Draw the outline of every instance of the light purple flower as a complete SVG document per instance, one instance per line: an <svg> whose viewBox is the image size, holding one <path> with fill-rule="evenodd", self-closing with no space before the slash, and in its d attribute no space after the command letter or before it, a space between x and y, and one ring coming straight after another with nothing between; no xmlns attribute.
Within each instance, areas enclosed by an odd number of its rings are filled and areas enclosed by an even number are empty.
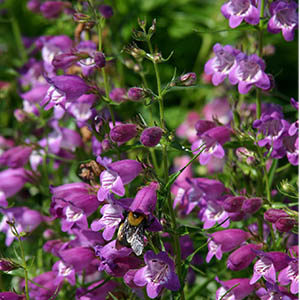
<svg viewBox="0 0 300 300"><path fill-rule="evenodd" d="M145 252L144 258L146 266L140 269L135 273L134 280L135 284L142 287L146 285L147 295L152 299L156 298L160 293L164 287L172 291L177 291L180 287L179 279L175 272L174 262L171 260L166 252L161 252L156 255L152 250Z"/></svg>
<svg viewBox="0 0 300 300"><path fill-rule="evenodd" d="M271 3L270 8L270 12L272 16L268 23L268 31L272 33L279 33L281 30L283 36L286 41L292 41L294 38L294 32L298 25L298 16L297 11L298 5L295 1L278 0Z"/></svg>
<svg viewBox="0 0 300 300"><path fill-rule="evenodd" d="M255 264L254 267L254 273L250 281L250 284L254 284L256 282L262 277L267 281L272 284L276 284L276 272L286 268L290 259L288 255L282 252L271 252L255 251L260 258Z"/></svg>
<svg viewBox="0 0 300 300"><path fill-rule="evenodd" d="M212 157L215 157L220 159L225 156L225 152L222 146L225 142L229 141L231 133L230 129L224 126L217 126L219 127L212 128L206 131L200 135L200 139L193 143L191 147L194 155L200 152L199 148L203 145L205 145L205 148L199 156L199 161L201 165L205 165L209 162Z"/></svg>
<svg viewBox="0 0 300 300"><path fill-rule="evenodd" d="M59 104L63 106L68 101L72 102L84 94L88 92L90 88L83 79L75 75L60 75L58 76L54 76L51 78L47 78L48 83L51 85L47 92L46 96L41 102L42 106L46 105L44 110L48 110L54 106Z"/></svg>
<svg viewBox="0 0 300 300"><path fill-rule="evenodd" d="M101 219L97 220L94 220L91 225L91 229L94 231L98 231L102 229L104 229L103 234L103 238L109 242L112 238L114 234L116 229L119 225L120 223L123 219L123 208L119 205L118 205L107 204L102 207L100 211L102 215Z"/></svg>
<svg viewBox="0 0 300 300"><path fill-rule="evenodd" d="M228 75L231 70L235 67L236 63L236 56L241 52L229 45L222 46L222 45L218 43L214 45L213 50L216 56L206 62L204 69L205 73L209 75L212 75L212 83L216 86L222 83Z"/></svg>
<svg viewBox="0 0 300 300"><path fill-rule="evenodd" d="M222 256L223 253L232 251L233 250L247 240L250 236L250 234L240 229L226 229L228 230L224 230L216 232L210 235L211 239L208 244L208 247L209 251L206 258L206 262L208 263L212 258L214 255L219 260L221 260Z"/></svg>
<svg viewBox="0 0 300 300"><path fill-rule="evenodd" d="M78 229L82 230L88 228L88 225L87 218L83 210L73 205L69 204L64 208L62 213L61 228L63 232L69 232L71 235L74 229Z"/></svg>
<svg viewBox="0 0 300 300"><path fill-rule="evenodd" d="M23 145L25 146L19 146L13 147L8 150L5 151L0 157L0 165L5 165L12 168L18 168L22 167L27 163L31 153L33 149L32 147Z"/></svg>
<svg viewBox="0 0 300 300"><path fill-rule="evenodd" d="M290 294L285 291L283 287L267 282L266 282L265 286L267 287L265 288L261 287L256 291L256 295L262 300L295 300L299 298L295 298Z"/></svg>
<svg viewBox="0 0 300 300"><path fill-rule="evenodd" d="M208 103L203 107L202 112L203 113L206 120L212 121L216 119L221 123L224 125L228 125L230 122L232 118L232 113L229 101L225 98L217 98L212 101Z"/></svg>
<svg viewBox="0 0 300 300"><path fill-rule="evenodd" d="M109 94L109 96L111 100L117 103L119 103L126 100L126 89L122 88L114 88L114 90L113 88Z"/></svg>
<svg viewBox="0 0 300 300"><path fill-rule="evenodd" d="M253 25L257 25L259 22L260 17L259 16L259 11L257 7L256 6L256 1L254 0L230 0L221 7L221 11L225 18L229 19L229 25L231 28L235 28L240 25L243 20L248 23Z"/></svg>
<svg viewBox="0 0 300 300"><path fill-rule="evenodd" d="M178 127L176 131L176 135L181 138L187 138L190 143L192 143L196 140L197 140L195 125L196 123L200 118L199 114L196 112L189 112L187 116L185 121Z"/></svg>
<svg viewBox="0 0 300 300"><path fill-rule="evenodd" d="M248 56L243 53L241 53L236 56L237 61L236 65L232 68L229 74L229 80L232 85L238 84L238 89L239 93L243 94L247 94L254 85L264 90L268 90L271 85L268 75L264 72L265 68L265 64L263 60L255 54Z"/></svg>
<svg viewBox="0 0 300 300"><path fill-rule="evenodd" d="M142 169L142 167L140 163L134 160L122 160L118 161L112 163L107 166L107 170L103 171L100 176L100 180L101 186L99 190L97 195L100 202L101 202L108 198L111 193L115 194L119 196L125 196L125 190L124 185L128 184L138 176Z"/></svg>
<svg viewBox="0 0 300 300"><path fill-rule="evenodd" d="M74 286L76 282L75 274L75 270L70 266L67 266L63 261L59 260L53 265L52 270L52 271L56 273L56 277L54 283L54 284L58 286L61 283L66 279L72 286Z"/></svg>
<svg viewBox="0 0 300 300"><path fill-rule="evenodd" d="M287 285L291 283L290 290L292 294L298 294L299 290L299 274L298 276L299 270L298 263L298 259L294 259L289 262L288 266L281 271L278 276L278 282L282 285Z"/></svg>

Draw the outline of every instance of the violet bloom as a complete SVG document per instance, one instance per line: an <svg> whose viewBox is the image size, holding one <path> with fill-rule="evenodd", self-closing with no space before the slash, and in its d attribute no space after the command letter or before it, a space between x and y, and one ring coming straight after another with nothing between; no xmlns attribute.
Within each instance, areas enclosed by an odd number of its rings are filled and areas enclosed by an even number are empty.
<svg viewBox="0 0 300 300"><path fill-rule="evenodd" d="M87 93L90 88L85 82L84 80L77 76L73 75L58 75L60 76L55 76L51 78L46 78L51 86L50 86L45 97L41 102L42 106L46 105L44 110L48 110L54 106L59 104L64 106L67 101L71 102L75 100L84 94Z"/></svg>
<svg viewBox="0 0 300 300"><path fill-rule="evenodd" d="M253 292L254 288L254 285L250 285L249 280L248 278L237 278L226 281L220 281L217 277L216 279L217 281L222 284L222 288L221 286L216 292L216 300L221 300L219 299L228 300L240 300L244 299ZM229 293L228 291L232 288L233 288Z"/></svg>
<svg viewBox="0 0 300 300"><path fill-rule="evenodd" d="M13 292L0 292L0 299L3 300L25 300L25 295L19 295Z"/></svg>
<svg viewBox="0 0 300 300"><path fill-rule="evenodd" d="M132 101L136 101L137 102L141 100L145 97L146 94L144 89L142 88L137 87L133 87L128 90L128 99Z"/></svg>
<svg viewBox="0 0 300 300"><path fill-rule="evenodd" d="M283 145L286 152L286 157L287 155L288 160L291 164L295 166L298 165L299 149L298 129L298 127L297 126L295 131L294 129L292 130L291 131L292 124L289 129L288 134L285 134L282 139ZM295 132L295 134L291 136L290 133L294 133L294 130Z"/></svg>
<svg viewBox="0 0 300 300"><path fill-rule="evenodd" d="M280 252L270 252L266 253L262 251L256 251L257 255L261 258L255 263L254 268L254 273L250 281L250 284L254 284L256 282L262 277L268 282L274 284L275 284L276 280L276 272L286 268L290 260L289 256L287 254Z"/></svg>
<svg viewBox="0 0 300 300"><path fill-rule="evenodd" d="M5 242L6 246L10 246L13 241L16 237L11 230L11 227L6 222L9 221L15 220L15 226L18 232L18 233L25 232L30 232L34 230L44 219L42 215L38 211L32 210L26 207L11 207L13 208L2 209L1 207L0 212L4 215L0 223L0 232L4 232L6 235L6 240Z"/></svg>
<svg viewBox="0 0 300 300"><path fill-rule="evenodd" d="M231 28L235 28L240 25L243 20L248 23L252 25L257 25L259 22L260 17L258 8L256 6L256 1L254 0L230 0L221 7L221 11L225 18L229 19L229 25Z"/></svg>
<svg viewBox="0 0 300 300"><path fill-rule="evenodd" d="M0 165L5 165L12 168L18 168L22 167L27 163L33 149L32 147L28 146L17 146L11 148L3 153L0 157Z"/></svg>
<svg viewBox="0 0 300 300"><path fill-rule="evenodd" d="M259 250L263 247L262 246L261 244L248 244L242 246L230 254L227 261L227 267L232 270L237 271L242 270L248 267L254 259L256 257L256 253L252 250Z"/></svg>
<svg viewBox="0 0 300 300"><path fill-rule="evenodd" d="M294 38L294 32L298 25L298 16L297 11L298 5L295 1L278 0L271 3L270 8L271 17L268 23L268 31L272 33L279 33L281 30L283 36L286 41L292 41Z"/></svg>
<svg viewBox="0 0 300 300"><path fill-rule="evenodd" d="M86 214L85 216L84 210L73 205L69 204L64 208L62 213L61 228L63 232L67 232L71 234L72 233L74 229L78 229L82 230L88 228L88 224Z"/></svg>
<svg viewBox="0 0 300 300"><path fill-rule="evenodd" d="M150 250L145 253L144 258L146 266L140 269L135 273L134 280L135 284L142 287L146 285L147 295L152 299L156 298L159 295L163 288L166 288L172 291L177 291L180 287L180 283L178 277L175 272L174 262L171 260L166 252L161 252L157 254Z"/></svg>
<svg viewBox="0 0 300 300"><path fill-rule="evenodd" d="M208 264L214 255L219 260L221 260L222 256L223 253L232 251L233 250L237 247L239 246L249 238L250 238L250 234L240 229L226 229L228 230L224 230L216 232L210 235L211 239L208 244L208 247L209 251L206 258L206 261Z"/></svg>
<svg viewBox="0 0 300 300"><path fill-rule="evenodd" d="M44 17L50 19L57 18L63 10L65 6L66 3L61 1L46 1L40 6L40 10Z"/></svg>
<svg viewBox="0 0 300 300"><path fill-rule="evenodd" d="M184 86L191 86L195 84L197 79L197 77L196 73L192 72L190 72L185 74L184 74L179 77L179 83Z"/></svg>
<svg viewBox="0 0 300 300"><path fill-rule="evenodd" d="M231 70L229 74L229 80L232 85L238 84L238 89L239 93L243 94L247 94L254 85L261 89L266 90L270 88L271 84L268 75L264 72L265 68L265 64L263 60L255 54L248 56L244 53L240 53L237 57L237 63Z"/></svg>
<svg viewBox="0 0 300 300"><path fill-rule="evenodd" d="M287 300L295 300L299 298L294 297L285 290L284 289L284 288L275 284L272 284L268 282L266 282L265 285L266 288L261 287L256 291L256 295L262 300Z"/></svg>
<svg viewBox="0 0 300 300"><path fill-rule="evenodd" d="M43 273L33 278L33 281L39 284L39 286L36 285L30 282L29 283L29 294L30 298L38 300L48 300L51 298L55 297L58 293L61 287L62 286L59 286L55 285L56 273L52 271L44 273Z"/></svg>
<svg viewBox="0 0 300 300"><path fill-rule="evenodd" d="M230 122L232 118L232 113L229 101L225 98L217 98L212 101L208 103L203 107L202 112L206 120L213 121L213 119L217 119L218 121L224 125L228 125Z"/></svg>
<svg viewBox="0 0 300 300"><path fill-rule="evenodd" d="M99 201L101 202L108 198L111 193L115 194L119 196L125 196L125 190L124 185L128 184L137 177L142 170L142 167L140 163L134 160L121 160L108 164L107 169L101 173L100 178L101 187L98 191L97 196Z"/></svg>
<svg viewBox="0 0 300 300"><path fill-rule="evenodd" d="M59 285L66 279L72 286L74 286L76 282L75 273L74 269L72 267L65 265L65 263L63 261L59 260L53 265L52 270L52 271L56 273L56 277L54 281L54 284L58 286Z"/></svg>
<svg viewBox="0 0 300 300"><path fill-rule="evenodd" d="M125 100L126 100L126 90L123 88L114 88L114 90L113 88L109 94L109 98L113 101L117 103L119 103Z"/></svg>
<svg viewBox="0 0 300 300"><path fill-rule="evenodd" d="M206 63L204 69L206 74L212 75L212 83L216 86L222 83L225 79L229 73L234 67L236 64L236 56L241 52L229 45L222 46L222 45L218 43L214 45L213 50L215 54L215 56Z"/></svg>
<svg viewBox="0 0 300 300"><path fill-rule="evenodd" d="M278 276L278 282L282 285L284 286L290 284L290 290L292 294L298 294L299 290L299 274L298 276L299 270L298 263L298 259L292 259L289 263L287 267L280 271L279 275Z"/></svg>
<svg viewBox="0 0 300 300"><path fill-rule="evenodd" d="M94 231L98 231L102 229L104 229L103 233L103 237L106 241L110 241L114 235L115 231L123 219L123 208L119 205L106 204L101 208L100 212L102 215L101 219L97 220L94 220L91 225L91 229Z"/></svg>
<svg viewBox="0 0 300 300"><path fill-rule="evenodd" d="M7 197L8 198L14 195L18 192L23 188L24 184L30 180L30 173L24 169L23 168L20 168L16 169L7 169L1 172L0 173L0 206L5 207L8 205L7 201Z"/></svg>
<svg viewBox="0 0 300 300"><path fill-rule="evenodd" d="M184 122L178 127L176 131L176 135L181 138L187 138L190 143L193 143L197 138L195 126L196 123L200 118L199 114L196 112L189 112Z"/></svg>
<svg viewBox="0 0 300 300"><path fill-rule="evenodd" d="M212 128L206 131L200 135L200 139L193 143L191 147L193 154L198 154L201 150L202 152L199 156L199 161L201 165L205 165L209 162L212 157L215 157L220 159L225 156L225 152L222 146L225 142L229 141L231 133L230 129L224 126L217 126L219 127ZM205 145L205 150L198 149L203 145Z"/></svg>

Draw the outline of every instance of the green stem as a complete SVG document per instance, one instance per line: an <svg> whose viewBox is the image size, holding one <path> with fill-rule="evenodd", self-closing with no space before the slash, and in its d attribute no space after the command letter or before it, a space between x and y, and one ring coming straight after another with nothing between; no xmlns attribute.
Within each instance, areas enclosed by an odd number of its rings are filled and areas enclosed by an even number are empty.
<svg viewBox="0 0 300 300"><path fill-rule="evenodd" d="M181 265L182 265L181 258L181 251L178 233L177 232L177 224L175 212L173 208L170 192L169 188L166 194L168 207L171 218L171 226L173 230L172 236L174 243L175 251L176 255L175 260L177 273L181 284L181 300L185 300L184 288L184 284L182 276L182 272ZM162 95L161 82L159 71L156 61L154 59L152 60L156 77L159 107L160 123L161 128L165 130L164 117L164 108ZM164 144L162 148L163 161L164 181L166 185L169 177L168 170L168 160L167 145ZM153 58L154 53L149 37L147 41L150 52Z"/></svg>

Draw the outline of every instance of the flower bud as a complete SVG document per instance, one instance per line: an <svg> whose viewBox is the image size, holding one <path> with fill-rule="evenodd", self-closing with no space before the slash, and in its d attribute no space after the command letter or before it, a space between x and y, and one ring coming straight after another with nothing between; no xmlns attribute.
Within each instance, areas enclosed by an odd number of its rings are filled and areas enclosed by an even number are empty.
<svg viewBox="0 0 300 300"><path fill-rule="evenodd" d="M101 5L99 8L99 10L102 16L106 19L111 18L113 15L113 10L111 6L107 5Z"/></svg>
<svg viewBox="0 0 300 300"><path fill-rule="evenodd" d="M106 63L105 59L105 55L101 52L98 51L94 53L94 61L96 65L98 68L102 68L104 67Z"/></svg>
<svg viewBox="0 0 300 300"><path fill-rule="evenodd" d="M251 165L255 160L254 153L254 152L248 150L248 149L244 147L240 147L236 149L236 154L238 158L240 161L244 161L245 160L247 164Z"/></svg>
<svg viewBox="0 0 300 300"><path fill-rule="evenodd" d="M280 218L284 217L288 217L289 216L285 211L278 209L268 209L264 214L264 219L269 222L274 223Z"/></svg>
<svg viewBox="0 0 300 300"><path fill-rule="evenodd" d="M122 124L114 127L110 132L110 137L113 142L125 143L126 142L133 138L137 135L137 128L135 124Z"/></svg>
<svg viewBox="0 0 300 300"><path fill-rule="evenodd" d="M242 209L245 213L249 213L252 214L258 211L260 208L262 204L262 199L260 198L248 198L243 202Z"/></svg>
<svg viewBox="0 0 300 300"><path fill-rule="evenodd" d="M243 203L244 202L246 198L242 196L231 196L226 198L223 204L224 209L228 212L238 212L241 210Z"/></svg>
<svg viewBox="0 0 300 300"><path fill-rule="evenodd" d="M179 80L181 85L188 86L190 86L194 85L197 79L196 73L192 72L190 72L185 74L181 76L180 76Z"/></svg>
<svg viewBox="0 0 300 300"><path fill-rule="evenodd" d="M147 33L152 35L156 30L156 19L153 19L152 24L148 31L149 32Z"/></svg>
<svg viewBox="0 0 300 300"><path fill-rule="evenodd" d="M163 132L161 128L159 127L151 127L144 130L141 135L140 140L143 145L147 147L152 147L156 146L159 142L162 136Z"/></svg>
<svg viewBox="0 0 300 300"><path fill-rule="evenodd" d="M0 271L10 271L15 269L18 268L18 265L17 265L13 262L7 259L1 258L0 261Z"/></svg>
<svg viewBox="0 0 300 300"><path fill-rule="evenodd" d="M39 0L30 0L27 2L27 6L28 10L29 10L33 12L37 13L41 10L40 9L41 4Z"/></svg>
<svg viewBox="0 0 300 300"><path fill-rule="evenodd" d="M90 16L82 13L74 13L73 15L73 19L74 21L79 23L83 23L90 20Z"/></svg>
<svg viewBox="0 0 300 300"><path fill-rule="evenodd" d="M229 255L227 263L227 267L232 270L235 271L243 270L249 266L256 256L256 253L252 250L260 250L262 247L262 245L250 244L242 246L241 247L233 252Z"/></svg>
<svg viewBox="0 0 300 300"><path fill-rule="evenodd" d="M40 6L40 10L44 17L50 19L58 17L64 8L65 7L65 3L61 1L46 1Z"/></svg>
<svg viewBox="0 0 300 300"><path fill-rule="evenodd" d="M145 94L145 93L144 89L137 87L133 87L128 90L128 94L127 94L129 99L133 101L138 101L144 98Z"/></svg>
<svg viewBox="0 0 300 300"><path fill-rule="evenodd" d="M245 213L241 211L239 212L237 212L229 213L229 218L230 216L231 221L240 221L244 219L245 215Z"/></svg>
<svg viewBox="0 0 300 300"><path fill-rule="evenodd" d="M115 102L119 103L125 100L126 96L126 90L122 88L114 88L114 90L113 88L109 94L110 99Z"/></svg>
<svg viewBox="0 0 300 300"><path fill-rule="evenodd" d="M287 217L281 217L275 222L275 226L278 231L283 232L288 232L294 227L295 223L296 223L294 219Z"/></svg>

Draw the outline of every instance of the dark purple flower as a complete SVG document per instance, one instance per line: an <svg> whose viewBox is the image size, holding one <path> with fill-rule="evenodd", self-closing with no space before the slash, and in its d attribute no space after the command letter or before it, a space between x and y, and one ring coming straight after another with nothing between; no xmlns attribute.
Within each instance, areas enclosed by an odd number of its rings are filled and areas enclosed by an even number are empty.
<svg viewBox="0 0 300 300"><path fill-rule="evenodd" d="M264 214L264 219L269 222L274 223L280 218L282 218L289 217L289 216L284 210L278 209L268 209Z"/></svg>
<svg viewBox="0 0 300 300"><path fill-rule="evenodd" d="M214 255L219 261L222 257L222 253L229 252L233 250L237 247L239 246L249 238L250 238L250 234L240 229L226 229L228 230L224 230L216 232L210 235L211 239L209 243L208 242L208 247L209 251L206 258L206 262L209 262Z"/></svg>
<svg viewBox="0 0 300 300"><path fill-rule="evenodd" d="M156 192L159 187L158 183L156 182L151 182L150 184L146 186L139 190L130 206L130 211L135 212L142 213L146 215L153 214L156 205L157 199L157 197Z"/></svg>
<svg viewBox="0 0 300 300"><path fill-rule="evenodd" d="M16 168L23 167L28 161L33 149L29 146L16 146L18 147L13 147L3 153L0 157L0 165L5 165L12 168Z"/></svg>
<svg viewBox="0 0 300 300"><path fill-rule="evenodd" d="M291 283L290 288L291 293L294 294L298 294L299 290L299 274L298 276L299 270L298 263L298 259L294 259L290 261L287 267L280 271L279 275L278 276L278 282L282 285L287 285Z"/></svg>
<svg viewBox="0 0 300 300"><path fill-rule="evenodd" d="M243 20L248 23L253 25L257 25L259 22L260 17L258 8L256 6L256 1L254 0L230 0L221 7L221 11L225 18L229 19L229 25L231 28L235 28L240 25Z"/></svg>
<svg viewBox="0 0 300 300"><path fill-rule="evenodd" d="M146 266L140 269L135 273L134 280L135 284L142 287L146 285L147 295L152 299L156 298L160 293L164 287L172 291L177 291L180 287L179 279L175 272L174 262L171 260L166 252L161 252L156 255L152 250L145 252L144 258Z"/></svg>
<svg viewBox="0 0 300 300"><path fill-rule="evenodd" d="M204 69L206 74L212 75L212 83L216 86L223 82L231 70L235 67L236 63L236 56L241 52L229 45L222 46L222 45L218 43L214 45L213 50L215 54L215 56L206 63Z"/></svg>
<svg viewBox="0 0 300 300"><path fill-rule="evenodd" d="M217 277L216 279L222 286L216 292L216 300L221 300L219 299L228 300L239 300L246 299L246 297L252 293L255 287L255 286L250 284L248 278L237 278L226 281L220 281ZM233 288L229 293L228 291L232 288ZM225 298L223 296L226 294Z"/></svg>
<svg viewBox="0 0 300 300"><path fill-rule="evenodd" d="M146 128L142 133L140 139L141 142L144 146L149 147L154 147L159 143L163 133L163 130L159 127L149 127L151 128Z"/></svg>
<svg viewBox="0 0 300 300"><path fill-rule="evenodd" d="M40 6L40 10L44 17L50 19L58 17L64 8L65 4L64 2L60 1L46 1Z"/></svg>
<svg viewBox="0 0 300 300"><path fill-rule="evenodd" d="M142 100L145 96L145 90L142 88L137 87L133 87L129 89L127 95L129 99L129 100L134 101L138 101Z"/></svg>
<svg viewBox="0 0 300 300"><path fill-rule="evenodd" d="M262 246L261 244L249 244L242 246L230 254L227 261L227 267L232 270L237 271L242 270L248 267L254 259L256 257L256 253L252 250L259 250L263 247Z"/></svg>
<svg viewBox="0 0 300 300"><path fill-rule="evenodd" d="M13 270L17 268L19 268L19 266L15 263L12 261L7 259L1 258L0 261L0 271L4 271L5 272ZM1 296L0 298L1 300Z"/></svg>
<svg viewBox="0 0 300 300"><path fill-rule="evenodd" d="M114 88L114 90L113 88L109 94L110 99L115 102L118 103L122 102L122 101L126 100L126 90L123 88Z"/></svg>
<svg viewBox="0 0 300 300"><path fill-rule="evenodd" d="M120 124L122 125L118 125L112 128L110 132L110 137L113 142L120 143L124 143L130 140L136 136L137 134L137 128L136 124Z"/></svg>
<svg viewBox="0 0 300 300"><path fill-rule="evenodd" d="M96 66L96 67L101 68L102 68L106 65L106 61L105 56L102 52L96 51L93 55L94 62Z"/></svg>
<svg viewBox="0 0 300 300"><path fill-rule="evenodd" d="M241 210L243 203L244 202L246 198L243 196L232 196L228 197L224 200L223 205L224 209L228 212L238 212Z"/></svg>
<svg viewBox="0 0 300 300"><path fill-rule="evenodd" d="M268 31L272 33L279 33L281 30L283 36L286 41L292 41L294 38L294 32L298 25L298 16L297 11L298 5L296 2L292 1L281 0L277 0L271 3L270 8L271 17L268 23Z"/></svg>
<svg viewBox="0 0 300 300"><path fill-rule="evenodd" d="M52 61L52 63L56 70L57 69L64 69L64 70L68 68L74 64L79 60L80 60L80 56L79 58L75 53L60 53L56 55L55 56Z"/></svg>
<svg viewBox="0 0 300 300"><path fill-rule="evenodd" d="M41 4L40 0L30 0L27 2L27 6L28 10L29 10L36 13L40 12L40 8Z"/></svg>
<svg viewBox="0 0 300 300"><path fill-rule="evenodd" d="M247 94L254 85L264 90L270 89L270 80L267 74L264 72L265 68L265 64L263 60L255 54L248 56L243 53L241 53L236 56L237 61L236 65L231 69L229 75L229 80L232 85L238 84L239 93L243 94Z"/></svg>
<svg viewBox="0 0 300 300"><path fill-rule="evenodd" d="M293 218L289 217L281 217L275 222L275 226L278 231L283 232L288 232L295 226L296 222Z"/></svg>
<svg viewBox="0 0 300 300"><path fill-rule="evenodd" d="M242 208L243 212L253 214L259 210L262 205L263 202L261 198L247 198L243 203Z"/></svg>
<svg viewBox="0 0 300 300"><path fill-rule="evenodd" d="M295 300L299 298L294 297L289 293L287 292L285 288L272 283L266 282L265 284L266 288L261 287L256 291L256 295L262 300L287 300Z"/></svg>
<svg viewBox="0 0 300 300"><path fill-rule="evenodd" d="M286 155L289 161L292 165L298 165L299 161L299 148L298 129L298 121L297 121L290 126L288 133L283 136L282 141L284 149L285 149ZM295 124L295 129L291 127ZM295 134L291 136L290 133L294 133Z"/></svg>
<svg viewBox="0 0 300 300"><path fill-rule="evenodd" d="M0 299L3 300L25 300L25 295L19 295L13 292L0 292Z"/></svg>
<svg viewBox="0 0 300 300"><path fill-rule="evenodd" d="M112 17L113 15L113 10L111 6L107 5L101 5L99 8L99 10L102 16L107 19Z"/></svg>

